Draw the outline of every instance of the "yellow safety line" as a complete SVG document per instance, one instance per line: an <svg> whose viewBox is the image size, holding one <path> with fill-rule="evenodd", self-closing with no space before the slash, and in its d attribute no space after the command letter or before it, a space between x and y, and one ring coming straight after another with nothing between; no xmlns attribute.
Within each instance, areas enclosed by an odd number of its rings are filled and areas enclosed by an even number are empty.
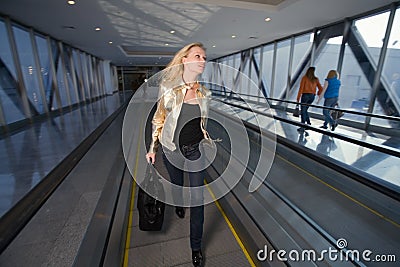
<svg viewBox="0 0 400 267"><path fill-rule="evenodd" d="M127 252L129 251L132 228L133 217L134 201L136 187L136 183L137 182L133 181L132 188L132 193L130 203L130 210L128 220L128 226L126 240L125 245L125 249L123 265L125 267L129 266L128 265L128 257L129 253ZM136 174L136 169L135 171L135 176Z"/></svg>
<svg viewBox="0 0 400 267"><path fill-rule="evenodd" d="M236 232L232 224L225 213L218 201L216 199L214 194L209 187L205 181L207 188L213 198L215 203L217 207L221 213L231 231L239 245L245 255L251 266L251 267L255 267L256 266L248 251L247 250L244 245L240 238Z"/></svg>
<svg viewBox="0 0 400 267"><path fill-rule="evenodd" d="M123 266L126 267L128 266L128 262L130 245L132 230L133 214L134 206L134 202L136 186L136 179L135 179L134 180L132 186L132 191L131 195L130 206L127 229L127 233L125 245L125 250L124 255ZM142 132L141 127L139 127L140 135L139 135L137 151L136 152L136 157L134 174L134 178L136 178L137 174L140 146L140 141L142 136ZM142 121L141 125L143 125L143 119L142 117Z"/></svg>
<svg viewBox="0 0 400 267"><path fill-rule="evenodd" d="M400 228L400 224L394 221L364 204L359 201L358 200L343 192L331 185L307 171L303 169L297 165L278 155L277 156L286 162L300 170L308 175L326 186L330 188L349 199L379 217L387 221L395 226Z"/></svg>

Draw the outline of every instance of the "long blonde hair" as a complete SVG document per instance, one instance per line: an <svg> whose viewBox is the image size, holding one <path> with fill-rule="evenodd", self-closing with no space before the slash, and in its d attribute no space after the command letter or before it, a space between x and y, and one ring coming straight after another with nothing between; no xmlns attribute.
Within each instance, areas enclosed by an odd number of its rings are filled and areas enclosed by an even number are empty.
<svg viewBox="0 0 400 267"><path fill-rule="evenodd" d="M335 78L335 76L338 80L339 78L339 73L335 70L330 70L327 75L327 79Z"/></svg>
<svg viewBox="0 0 400 267"><path fill-rule="evenodd" d="M173 58L163 71L162 79L162 83L173 83L177 78L182 76L183 74L183 66L182 59L188 55L189 54L189 50L194 47L199 47L205 50L205 49L202 43L198 42L194 42L185 46L176 53Z"/></svg>

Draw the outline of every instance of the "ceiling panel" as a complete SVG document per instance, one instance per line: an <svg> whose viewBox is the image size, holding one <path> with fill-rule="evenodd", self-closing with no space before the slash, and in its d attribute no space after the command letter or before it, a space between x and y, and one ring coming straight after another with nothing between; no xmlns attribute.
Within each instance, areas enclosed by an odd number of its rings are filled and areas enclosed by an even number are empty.
<svg viewBox="0 0 400 267"><path fill-rule="evenodd" d="M66 0L0 0L0 13L9 16L13 20L35 29L101 58L110 60L117 65L165 65L170 59L171 55L184 45L191 42L203 42L207 49L208 58L212 59L300 32L324 25L374 9L391 3L391 0L250 0L246 1L224 0L122 0L77 0L75 5L68 5ZM267 17L271 17L270 23L263 20ZM95 27L100 27L101 31L95 31Z"/></svg>

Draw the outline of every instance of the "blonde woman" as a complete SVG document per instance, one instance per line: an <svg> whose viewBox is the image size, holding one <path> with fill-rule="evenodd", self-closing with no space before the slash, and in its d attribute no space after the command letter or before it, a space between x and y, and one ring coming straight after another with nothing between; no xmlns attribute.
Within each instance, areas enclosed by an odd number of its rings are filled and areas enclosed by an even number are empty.
<svg viewBox="0 0 400 267"><path fill-rule="evenodd" d="M146 155L147 161L155 164L157 147L161 144L164 163L167 169L172 183L183 187L184 167L184 161L195 161L200 158L199 143L204 139L210 139L205 127L208 110L208 103L211 92L197 82L198 76L203 72L206 64L206 54L202 43L191 43L178 51L163 73L163 79L160 86L160 96L155 114L152 121L153 127L152 140L149 151ZM190 244L192 251L192 262L194 266L201 266L203 262L202 247L202 241L204 217L204 205L190 207ZM187 171L191 187L204 186L204 171L196 169L192 171ZM175 211L179 218L185 218L185 208L176 206ZM191 193L191 201L201 201L203 196L199 193L195 194ZM183 155L183 161L178 159L178 154Z"/></svg>
<svg viewBox="0 0 400 267"><path fill-rule="evenodd" d="M327 107L331 107L331 108L335 107L338 102L339 93L339 89L341 85L341 81L339 79L339 73L335 70L330 70L328 73L326 80L325 78L324 88L322 93L321 96L323 95L325 99L324 102L324 106ZM331 110L327 109L323 109L324 120L324 124L320 127L327 130L328 128L328 123L330 126L332 131L334 131L338 124L337 121L334 120L331 115ZM318 103L320 100L319 98Z"/></svg>

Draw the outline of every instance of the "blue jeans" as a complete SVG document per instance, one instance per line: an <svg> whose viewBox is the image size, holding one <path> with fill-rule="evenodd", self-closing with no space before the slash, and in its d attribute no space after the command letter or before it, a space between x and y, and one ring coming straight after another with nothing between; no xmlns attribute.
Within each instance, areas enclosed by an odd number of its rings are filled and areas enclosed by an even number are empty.
<svg viewBox="0 0 400 267"><path fill-rule="evenodd" d="M190 208L190 245L192 250L200 250L202 241L204 218L204 205L193 207ZM184 171L183 169L184 161L178 163L179 166L177 167L170 162L165 154L166 153L178 153L180 152L171 151L163 147L163 160L169 174L172 183L177 184L175 185L183 186L184 176ZM181 147L180 149L184 157L188 160L195 160L200 158L201 154L199 148L199 143L194 145L186 146ZM204 185L204 171L190 172L189 170L188 173L190 183L190 187L196 187ZM203 195L197 194L191 194L191 200L197 202L203 199ZM174 196L176 193L174 191ZM180 188L180 192L182 191Z"/></svg>
<svg viewBox="0 0 400 267"><path fill-rule="evenodd" d="M333 119L331 115L331 110L327 109L323 109L324 120L324 124L323 124L326 128L328 125L332 126L336 123ZM327 107L333 107L337 104L338 100L338 97L334 97L332 98L326 98L324 102L324 106Z"/></svg>
<svg viewBox="0 0 400 267"><path fill-rule="evenodd" d="M308 112L309 106L307 105L301 105L301 121L302 123L306 123L309 125L311 125L310 118ZM307 93L306 94L302 94L301 99L301 103L308 104L312 104L315 98L315 94Z"/></svg>

